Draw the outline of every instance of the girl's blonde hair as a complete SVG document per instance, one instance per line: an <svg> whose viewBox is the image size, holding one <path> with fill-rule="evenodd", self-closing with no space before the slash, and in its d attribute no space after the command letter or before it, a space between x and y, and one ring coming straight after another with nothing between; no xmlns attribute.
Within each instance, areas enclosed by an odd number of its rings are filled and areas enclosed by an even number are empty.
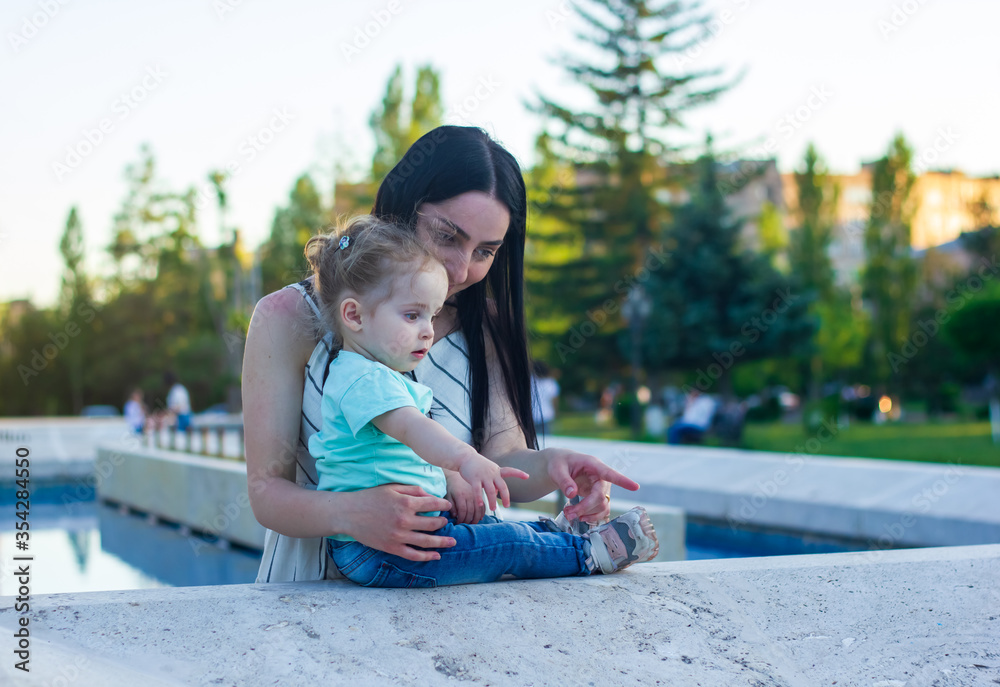
<svg viewBox="0 0 1000 687"><path fill-rule="evenodd" d="M322 324L340 337L340 320L338 312L340 304L349 295L364 299L369 306L375 306L391 297L395 278L409 271L427 270L441 264L417 237L413 229L401 224L367 215L353 217L342 227L330 233L317 235L309 239L305 246L304 252L314 275L314 288L321 314Z"/></svg>

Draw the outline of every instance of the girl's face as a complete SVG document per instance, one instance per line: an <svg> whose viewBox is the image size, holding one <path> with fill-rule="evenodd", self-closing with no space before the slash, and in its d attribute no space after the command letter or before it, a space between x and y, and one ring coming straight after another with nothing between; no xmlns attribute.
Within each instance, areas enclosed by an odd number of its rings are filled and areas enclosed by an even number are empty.
<svg viewBox="0 0 1000 687"><path fill-rule="evenodd" d="M510 213L504 204L486 193L471 191L439 203L424 203L418 207L417 231L424 237L446 269L448 277L448 297L482 280L486 275L505 237L510 221Z"/></svg>
<svg viewBox="0 0 1000 687"><path fill-rule="evenodd" d="M391 294L382 302L372 303L366 298L347 298L340 305L344 326L342 333L344 349L357 353L399 372L410 372L426 355L434 341L434 320L444 304L448 279L444 270L438 263L430 267L406 272L395 277Z"/></svg>

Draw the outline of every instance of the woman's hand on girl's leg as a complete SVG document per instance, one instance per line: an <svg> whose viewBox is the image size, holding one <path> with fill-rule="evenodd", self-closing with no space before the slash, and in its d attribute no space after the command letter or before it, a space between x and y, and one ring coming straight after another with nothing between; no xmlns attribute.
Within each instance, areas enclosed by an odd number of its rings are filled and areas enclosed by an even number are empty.
<svg viewBox="0 0 1000 687"><path fill-rule="evenodd" d="M420 487L409 485L390 484L360 491L338 494L345 500L343 517L347 526L343 532L365 545L413 561L440 560L440 554L432 549L447 548L455 545L454 538L437 536L429 533L446 526L447 520L442 516L431 517L416 515L421 512L449 510L450 504L444 499L428 495Z"/></svg>

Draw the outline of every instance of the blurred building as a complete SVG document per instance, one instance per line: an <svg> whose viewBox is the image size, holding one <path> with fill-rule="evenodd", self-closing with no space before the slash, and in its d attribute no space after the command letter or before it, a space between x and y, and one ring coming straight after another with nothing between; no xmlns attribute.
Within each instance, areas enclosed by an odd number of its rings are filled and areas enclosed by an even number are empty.
<svg viewBox="0 0 1000 687"><path fill-rule="evenodd" d="M1000 177L967 177L962 171L928 171L917 176L910 197L913 214L911 221L911 246L916 254L923 255L928 249L948 246L941 252L964 261L957 240L961 234L991 224L1000 225ZM830 256L839 281L843 285L857 281L864 264L864 230L870 214L873 163L865 163L856 174L830 175L840 189L834 235L830 248ZM794 227L793 217L797 207L797 190L794 173L781 174L786 226Z"/></svg>
<svg viewBox="0 0 1000 687"><path fill-rule="evenodd" d="M1000 225L1000 177L988 177L984 178L968 177L961 171L929 171L918 177L913 192L917 205L912 225L912 247L921 250L945 244L955 240L961 233L990 225Z"/></svg>

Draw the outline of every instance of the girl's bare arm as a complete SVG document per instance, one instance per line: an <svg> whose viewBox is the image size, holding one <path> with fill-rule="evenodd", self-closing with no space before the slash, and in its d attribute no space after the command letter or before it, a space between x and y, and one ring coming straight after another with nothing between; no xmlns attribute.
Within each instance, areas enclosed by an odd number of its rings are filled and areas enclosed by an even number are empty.
<svg viewBox="0 0 1000 687"><path fill-rule="evenodd" d="M445 518L417 516L418 512L448 510L448 501L424 494L417 486L389 485L352 493L316 491L295 484L296 452L299 436L305 365L317 342L312 334L311 315L300 294L291 288L267 295L257 304L247 336L243 373L243 400L248 489L253 514L262 525L283 535L302 538L346 534L369 546L413 560L431 560L439 557L436 552L418 550L412 547L438 548L452 546L455 540L425 534L445 525Z"/></svg>

